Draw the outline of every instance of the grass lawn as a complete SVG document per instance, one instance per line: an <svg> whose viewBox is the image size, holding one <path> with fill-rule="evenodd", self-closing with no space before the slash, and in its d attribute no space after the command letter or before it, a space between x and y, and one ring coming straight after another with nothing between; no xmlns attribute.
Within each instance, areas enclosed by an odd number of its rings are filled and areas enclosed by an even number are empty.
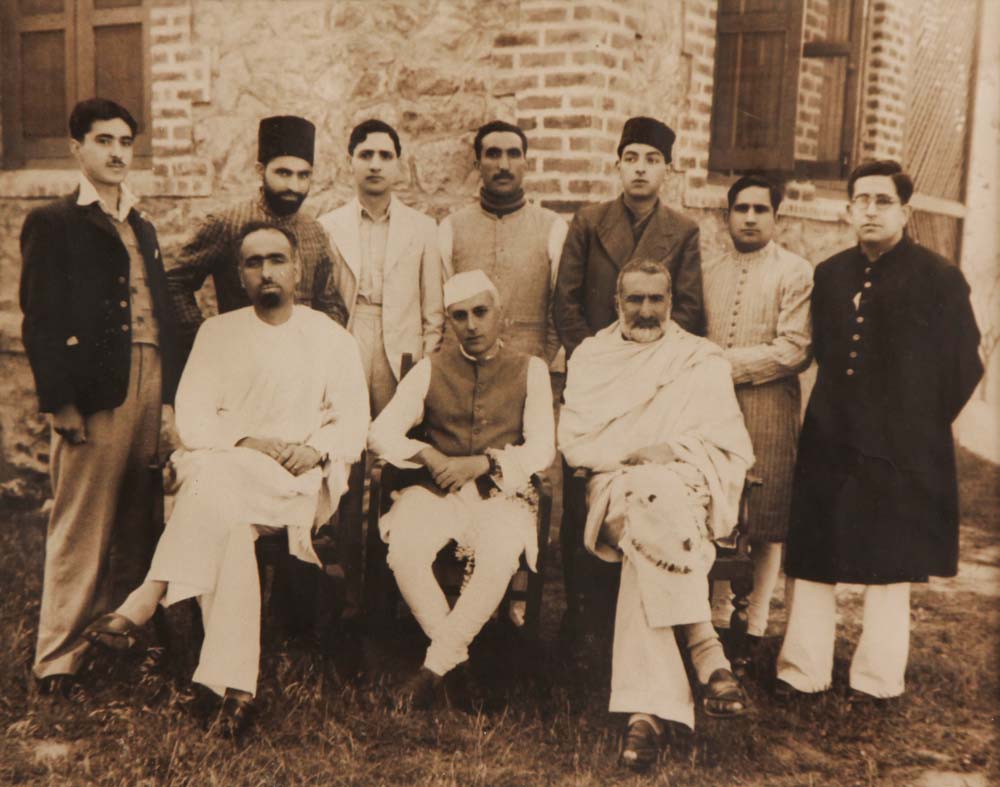
<svg viewBox="0 0 1000 787"><path fill-rule="evenodd" d="M487 785L649 783L702 787L725 785L983 785L1000 783L995 744L1000 690L997 674L1000 633L1000 469L963 452L958 456L963 508L963 567L958 578L914 587L908 693L890 709L850 709L844 698L848 657L859 632L860 595L854 587L839 590L841 612L834 691L806 704L778 705L767 691L780 638L769 640L755 659L756 678L747 682L755 704L753 714L731 722L700 718L692 747L666 753L659 767L643 778L622 773L615 765L623 719L606 713L609 677L607 659L569 659L555 641L562 601L558 559L550 561L543 642L536 648L509 638L486 636L473 653L471 682L480 710L401 713L382 708L394 682L420 663L421 642L412 636L365 642L366 664L379 666L360 678L342 654L324 655L308 640L281 641L275 626L267 627L257 727L239 744L215 737L204 704L181 677L144 672L138 659L96 663L87 675L87 697L55 701L36 696L29 671L37 623L44 542L44 517L36 512L0 512L0 784L138 785L475 784ZM173 609L170 617L183 640L191 612ZM784 612L778 599L773 612L775 635L783 629ZM178 674L190 669L174 660Z"/></svg>

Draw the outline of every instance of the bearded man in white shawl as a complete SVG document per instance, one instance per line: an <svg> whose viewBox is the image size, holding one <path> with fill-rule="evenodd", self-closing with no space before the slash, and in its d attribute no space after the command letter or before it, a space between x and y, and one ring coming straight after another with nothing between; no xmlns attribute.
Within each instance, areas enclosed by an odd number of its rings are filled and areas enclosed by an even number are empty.
<svg viewBox="0 0 1000 787"><path fill-rule="evenodd" d="M295 238L286 228L264 222L246 224L238 239L240 278L252 305L205 320L198 333L176 396L176 426L184 447L171 456L179 486L171 516L157 546L147 578L116 611L94 621L83 633L85 640L121 651L134 646L136 630L151 618L158 604L166 606L194 596L201 606L205 635L194 680L223 696L220 730L238 736L252 717L252 699L256 691L260 650L260 590L254 544L259 532L287 527L290 553L302 560L320 565L311 544L311 528L326 522L347 486L348 471L363 449L369 420L368 397L356 342L344 329L323 314L293 302L300 271Z"/></svg>
<svg viewBox="0 0 1000 787"><path fill-rule="evenodd" d="M668 270L658 261L639 259L622 266L616 286L619 320L583 342L571 358L558 429L558 444L570 466L591 468L584 539L586 548L604 560L622 563L614 632L610 711L630 714L621 756L622 765L640 771L652 764L671 733L688 735L694 726L694 701L673 630L679 629L700 682L703 712L714 717L734 717L748 711L749 699L733 673L711 623L707 576L716 556L713 542L728 537L735 526L745 473L753 461L752 446L735 396L729 364L716 346L670 322L671 284Z"/></svg>

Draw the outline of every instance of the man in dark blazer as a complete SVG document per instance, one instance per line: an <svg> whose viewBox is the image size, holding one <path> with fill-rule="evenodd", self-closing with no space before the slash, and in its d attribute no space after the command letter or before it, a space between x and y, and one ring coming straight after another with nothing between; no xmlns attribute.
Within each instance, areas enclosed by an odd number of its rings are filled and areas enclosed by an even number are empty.
<svg viewBox="0 0 1000 787"><path fill-rule="evenodd" d="M617 319L614 300L618 272L623 265L633 258L655 259L667 265L673 280L672 319L683 328L698 335L704 335L705 323L703 310L698 226L695 222L666 206L659 200L659 191L668 170L675 133L668 127L654 118L634 117L626 121L618 148L618 168L624 192L616 199L580 209L571 224L561 256L555 294L555 323L568 357L581 342Z"/></svg>
<svg viewBox="0 0 1000 787"><path fill-rule="evenodd" d="M20 236L23 265L20 286L23 343L34 375L41 412L49 413L53 430L50 465L54 499L48 527L38 639L33 672L43 693L69 693L87 647L78 634L97 615L116 606L115 591L125 591L145 575L156 541L154 520L155 480L162 403L171 404L178 371L173 315L167 304L166 282L155 228L135 207L136 199L124 184L132 159L137 123L125 107L97 97L76 104L69 118L70 148L81 169L80 188L71 195L33 210L26 219Z"/></svg>
<svg viewBox="0 0 1000 787"><path fill-rule="evenodd" d="M698 224L660 202L659 193L670 163L675 134L669 127L654 118L634 117L626 121L617 150L623 193L613 200L581 208L572 221L561 255L554 297L554 321L568 359L579 344L617 319L615 299L618 272L630 259L647 258L665 263L673 281L672 320L694 335L705 334ZM564 494L565 505L560 537L568 605L565 634L571 634L578 618L611 620L613 611L610 607L602 613L581 615L581 606L591 606L591 602L612 604L616 596L617 566L603 563L583 551L581 528L585 513L573 510L572 495ZM593 598L580 598L582 592Z"/></svg>
<svg viewBox="0 0 1000 787"><path fill-rule="evenodd" d="M835 586L839 582L865 585L863 630L850 666L850 700L868 703L902 694L908 653L910 584L936 576L954 576L957 572L959 513L951 424L976 387L983 370L978 351L979 334L969 300L969 288L959 268L906 236L913 183L896 162L878 161L861 165L848 177L849 218L858 236L858 245L833 256L816 267L812 300L813 344L818 374L803 424L793 485L792 510L785 570L794 579L793 602L778 665L777 692L787 696L824 691L831 685L835 628Z"/></svg>

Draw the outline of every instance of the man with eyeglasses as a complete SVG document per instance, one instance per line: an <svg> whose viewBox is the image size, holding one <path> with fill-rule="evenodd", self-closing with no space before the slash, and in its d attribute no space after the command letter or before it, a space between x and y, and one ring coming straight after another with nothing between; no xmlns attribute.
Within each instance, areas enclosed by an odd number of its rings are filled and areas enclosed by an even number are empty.
<svg viewBox="0 0 1000 787"><path fill-rule="evenodd" d="M786 698L825 691L831 686L835 632L835 586L837 582L865 585L863 629L849 669L849 702L880 704L903 693L909 642L909 586L933 576L955 576L958 562L958 498L951 424L975 388L984 370L978 353L979 334L970 304L968 286L958 267L906 236L913 182L897 162L876 160L857 167L848 179L848 215L859 244L835 255L816 267L812 299L813 345L819 372L803 424L793 488L792 512L785 570L794 579L792 607L777 667L776 693Z"/></svg>

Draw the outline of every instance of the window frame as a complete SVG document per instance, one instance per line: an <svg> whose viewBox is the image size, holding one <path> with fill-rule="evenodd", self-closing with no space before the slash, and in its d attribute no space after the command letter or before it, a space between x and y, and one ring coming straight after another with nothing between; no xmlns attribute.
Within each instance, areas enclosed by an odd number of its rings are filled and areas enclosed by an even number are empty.
<svg viewBox="0 0 1000 787"><path fill-rule="evenodd" d="M724 177L732 177L748 171L761 171L803 180L823 181L836 187L845 180L850 167L858 158L860 108L866 35L865 16L866 0L847 0L851 5L850 16L851 36L848 42L804 41L807 0L785 0L783 11L759 12L754 15L719 13L717 17L713 91L709 148L709 173ZM720 33L755 33L788 30L784 48L785 68L773 88L779 92L777 144L771 149L740 147L735 142L725 144L715 136L723 130L715 121L720 94L719 90L721 65L719 39ZM803 61L809 58L824 58L844 56L847 60L844 109L839 156L836 163L795 159L795 144L799 104L799 80ZM733 91L732 117L739 108L735 103L739 87L739 63L737 54L735 87ZM735 135L735 120L728 125Z"/></svg>
<svg viewBox="0 0 1000 787"><path fill-rule="evenodd" d="M140 0L136 5L95 9L93 0L65 0L64 10L58 13L22 14L13 2L4 4L1 12L3 81L2 90L3 145L2 168L66 169L78 166L69 152L68 131L59 137L48 137L30 142L23 139L22 96L23 63L19 36L25 32L56 30L65 31L66 89L64 117L77 101L94 96L96 92L95 55L95 30L101 27L129 24L141 26L143 89L142 126L136 139L133 168L148 168L152 166L152 68L150 52L150 16L151 0Z"/></svg>

